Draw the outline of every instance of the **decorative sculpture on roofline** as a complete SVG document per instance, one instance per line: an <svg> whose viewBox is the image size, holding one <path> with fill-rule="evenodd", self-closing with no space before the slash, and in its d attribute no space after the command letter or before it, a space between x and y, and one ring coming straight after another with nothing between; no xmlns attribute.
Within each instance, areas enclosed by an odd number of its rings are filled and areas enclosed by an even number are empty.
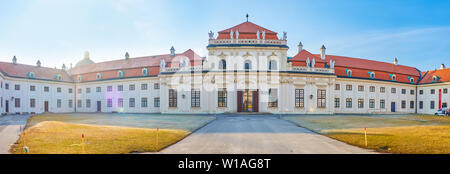
<svg viewBox="0 0 450 174"><path fill-rule="evenodd" d="M262 39L265 40L265 37L266 33L264 29L262 32Z"/></svg>
<svg viewBox="0 0 450 174"><path fill-rule="evenodd" d="M211 39L209 40L214 39L214 34L211 30L208 34L209 34L209 39Z"/></svg>
<svg viewBox="0 0 450 174"><path fill-rule="evenodd" d="M313 59L311 63L311 67L314 67L315 65L315 59Z"/></svg>
<svg viewBox="0 0 450 174"><path fill-rule="evenodd" d="M282 40L287 40L287 32L283 32L283 36Z"/></svg>
<svg viewBox="0 0 450 174"><path fill-rule="evenodd" d="M331 60L330 61L330 68L334 68L335 64L335 61Z"/></svg>
<svg viewBox="0 0 450 174"><path fill-rule="evenodd" d="M236 30L236 39L239 39L239 32L240 31Z"/></svg>
<svg viewBox="0 0 450 174"><path fill-rule="evenodd" d="M233 30L231 30L230 33L230 39L233 39Z"/></svg>
<svg viewBox="0 0 450 174"><path fill-rule="evenodd" d="M165 61L164 59L163 59L161 59L160 66L160 68L165 68L165 64L166 66Z"/></svg>
<svg viewBox="0 0 450 174"><path fill-rule="evenodd" d="M256 34L257 36L258 41L260 38L260 31L258 29Z"/></svg>
<svg viewBox="0 0 450 174"><path fill-rule="evenodd" d="M310 61L309 56L306 61L306 66L309 67L310 67Z"/></svg>

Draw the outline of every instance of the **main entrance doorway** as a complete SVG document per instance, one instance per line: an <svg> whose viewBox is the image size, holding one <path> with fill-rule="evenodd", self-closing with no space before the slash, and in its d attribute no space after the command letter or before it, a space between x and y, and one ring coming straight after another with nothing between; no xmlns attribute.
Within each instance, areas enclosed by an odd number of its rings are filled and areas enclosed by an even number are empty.
<svg viewBox="0 0 450 174"><path fill-rule="evenodd" d="M237 110L239 111L237 112L258 112L259 109L258 104L258 90L247 90L249 89L242 91L238 91L237 96L238 94L237 102L238 106Z"/></svg>
<svg viewBox="0 0 450 174"><path fill-rule="evenodd" d="M44 101L44 112L49 112L49 102L48 101Z"/></svg>
<svg viewBox="0 0 450 174"><path fill-rule="evenodd" d="M101 112L101 101L97 101L97 112Z"/></svg>

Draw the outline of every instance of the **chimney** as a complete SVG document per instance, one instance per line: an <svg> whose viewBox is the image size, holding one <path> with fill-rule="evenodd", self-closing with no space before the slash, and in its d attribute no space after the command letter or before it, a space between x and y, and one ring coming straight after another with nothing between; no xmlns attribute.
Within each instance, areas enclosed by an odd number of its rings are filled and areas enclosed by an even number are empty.
<svg viewBox="0 0 450 174"><path fill-rule="evenodd" d="M320 50L320 55L322 60L325 60L325 57L326 53L325 55L326 49L324 45L323 44Z"/></svg>
<svg viewBox="0 0 450 174"><path fill-rule="evenodd" d="M303 47L302 42L299 42L298 49L299 54L303 49Z"/></svg>
<svg viewBox="0 0 450 174"><path fill-rule="evenodd" d="M126 60L128 60L130 56L128 52L126 52L125 57Z"/></svg>
<svg viewBox="0 0 450 174"><path fill-rule="evenodd" d="M13 64L17 64L17 59L15 55L12 60Z"/></svg>
<svg viewBox="0 0 450 174"><path fill-rule="evenodd" d="M173 46L172 46L170 50L170 56L173 57L175 56L175 50Z"/></svg>
<svg viewBox="0 0 450 174"><path fill-rule="evenodd" d="M396 58L395 57L393 63L396 67L398 64L398 59Z"/></svg>
<svg viewBox="0 0 450 174"><path fill-rule="evenodd" d="M446 66L443 64L441 64L440 69L446 69Z"/></svg>
<svg viewBox="0 0 450 174"><path fill-rule="evenodd" d="M39 59L36 64L38 66L36 67L41 67L41 63Z"/></svg>

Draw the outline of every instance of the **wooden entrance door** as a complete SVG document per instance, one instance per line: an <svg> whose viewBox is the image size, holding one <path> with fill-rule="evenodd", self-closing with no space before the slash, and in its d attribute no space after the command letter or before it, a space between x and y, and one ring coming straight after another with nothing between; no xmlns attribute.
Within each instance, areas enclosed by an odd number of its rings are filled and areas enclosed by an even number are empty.
<svg viewBox="0 0 450 174"><path fill-rule="evenodd" d="M101 101L97 101L97 112L101 112Z"/></svg>
<svg viewBox="0 0 450 174"><path fill-rule="evenodd" d="M246 91L237 91L237 106L238 104L237 111L240 112L259 112L259 108L258 103L259 100L258 91L248 90L244 90Z"/></svg>
<svg viewBox="0 0 450 174"><path fill-rule="evenodd" d="M258 89L257 91L253 91L253 97L252 95L253 99L253 112L259 112L259 107L258 102L259 104L258 100L259 98L258 93Z"/></svg>
<svg viewBox="0 0 450 174"><path fill-rule="evenodd" d="M8 113L9 111L9 101L7 100L5 100L5 112Z"/></svg>
<svg viewBox="0 0 450 174"><path fill-rule="evenodd" d="M237 112L243 112L242 109L243 104L242 102L243 96L243 92L241 91L237 91Z"/></svg>
<svg viewBox="0 0 450 174"><path fill-rule="evenodd" d="M49 103L50 102L46 101L44 103L44 112L49 112Z"/></svg>

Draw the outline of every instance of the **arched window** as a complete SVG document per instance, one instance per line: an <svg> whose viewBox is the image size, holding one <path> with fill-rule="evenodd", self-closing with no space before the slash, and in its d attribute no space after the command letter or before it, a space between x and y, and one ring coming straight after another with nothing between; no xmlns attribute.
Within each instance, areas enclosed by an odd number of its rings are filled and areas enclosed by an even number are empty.
<svg viewBox="0 0 450 174"><path fill-rule="evenodd" d="M392 81L396 81L396 75L394 74L390 74L391 79Z"/></svg>
<svg viewBox="0 0 450 174"><path fill-rule="evenodd" d="M55 79L59 81L63 80L62 79L62 76L58 74L59 75L55 75Z"/></svg>
<svg viewBox="0 0 450 174"><path fill-rule="evenodd" d="M435 74L432 78L432 82L437 82L438 81L440 77L439 76L435 76Z"/></svg>
<svg viewBox="0 0 450 174"><path fill-rule="evenodd" d="M269 63L269 70L277 70L277 62L275 60L271 60Z"/></svg>
<svg viewBox="0 0 450 174"><path fill-rule="evenodd" d="M247 70L251 70L252 68L251 61L250 60L246 60L244 63L244 69Z"/></svg>
<svg viewBox="0 0 450 174"><path fill-rule="evenodd" d="M148 76L148 69L147 68L143 68L142 71L142 76Z"/></svg>
<svg viewBox="0 0 450 174"><path fill-rule="evenodd" d="M409 77L409 79L410 83L414 84L414 78L413 77Z"/></svg>
<svg viewBox="0 0 450 174"><path fill-rule="evenodd" d="M118 73L118 77L121 78L123 78L124 74L124 72L123 71L119 71Z"/></svg>
<svg viewBox="0 0 450 174"><path fill-rule="evenodd" d="M219 64L219 69L225 70L227 65L226 66L226 61L223 59L222 59Z"/></svg>
<svg viewBox="0 0 450 174"><path fill-rule="evenodd" d="M97 73L96 78L98 79L96 80L101 80L102 78L102 74L101 73Z"/></svg>

